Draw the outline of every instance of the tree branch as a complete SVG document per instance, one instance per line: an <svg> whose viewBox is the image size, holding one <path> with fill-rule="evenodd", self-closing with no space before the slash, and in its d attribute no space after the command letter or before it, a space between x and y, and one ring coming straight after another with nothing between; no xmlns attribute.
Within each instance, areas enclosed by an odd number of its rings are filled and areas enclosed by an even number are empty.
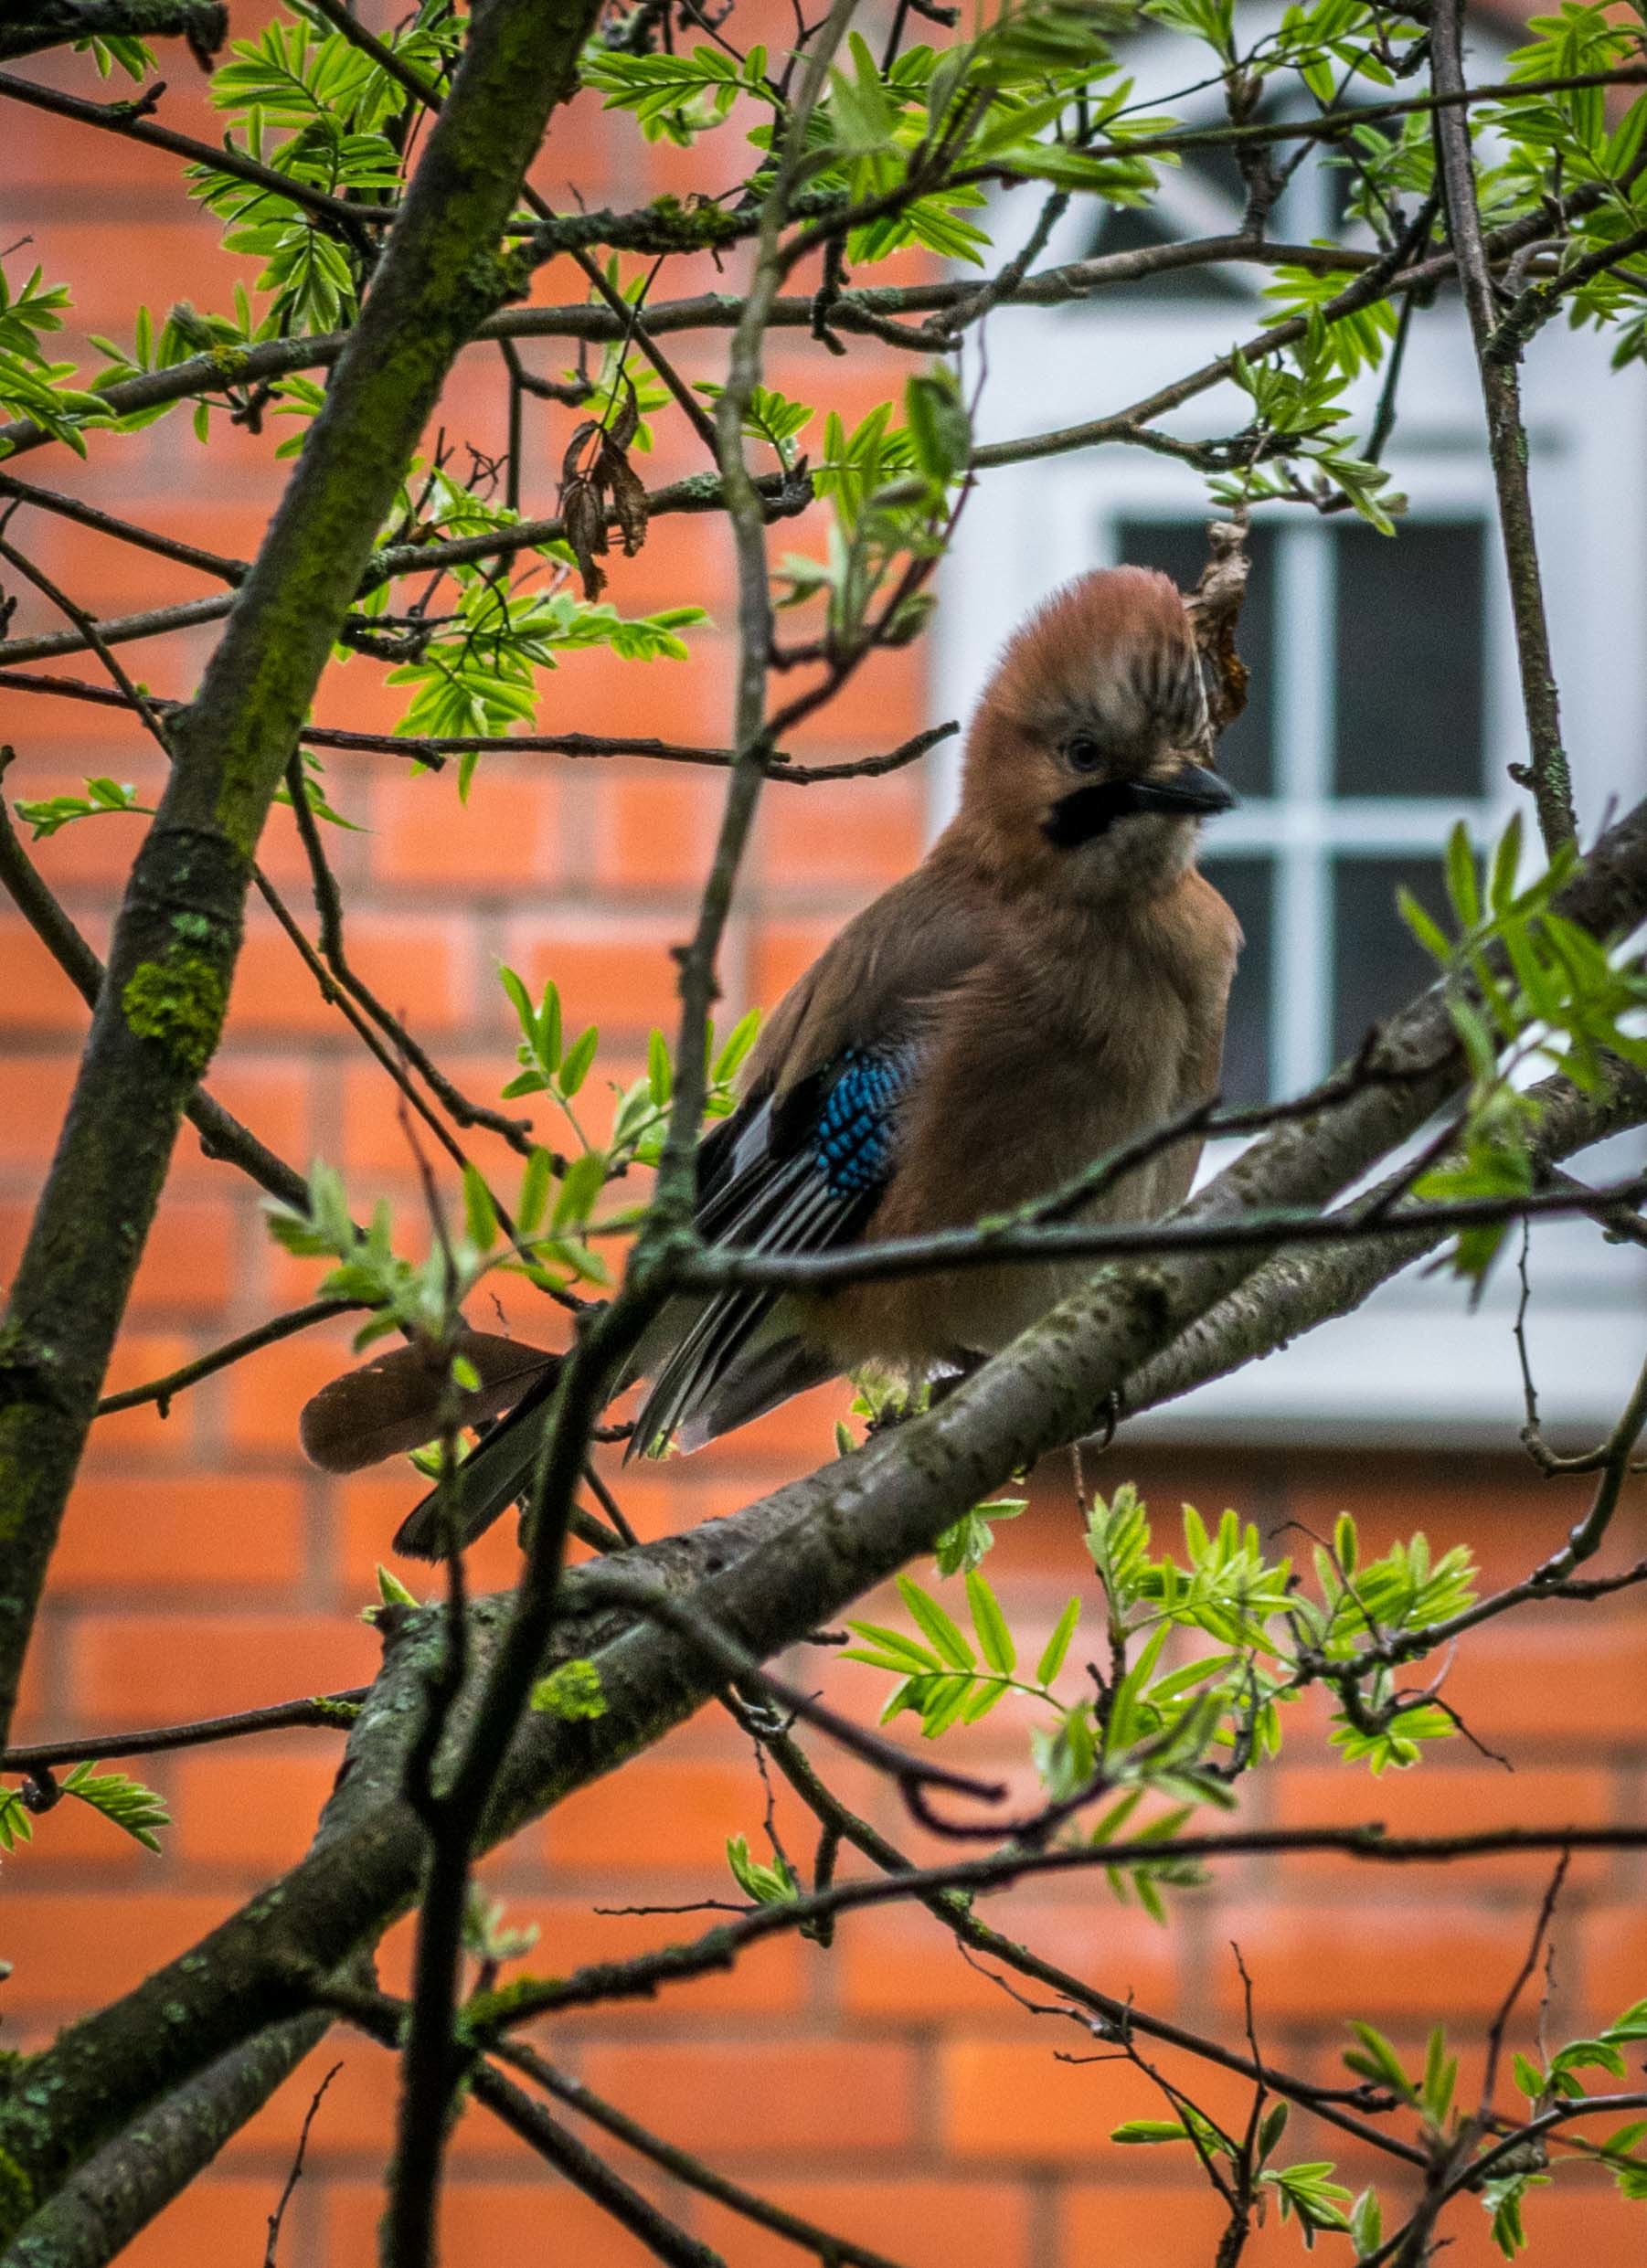
<svg viewBox="0 0 1647 2268"><path fill-rule="evenodd" d="M585 733L409 737L305 726L298 735L302 745L393 756L437 771L455 754L559 754L573 759L607 759L630 756L724 771L735 762L735 751L664 741L650 736L597 736ZM781 784L804 786L884 776L918 761L960 729L952 720L921 730L888 752L832 764L802 764L784 750L772 751L768 779ZM125 708L130 705L115 690L84 681L0 669L0 688Z"/></svg>
<svg viewBox="0 0 1647 2268"><path fill-rule="evenodd" d="M1383 1284L1436 1248L1441 1234L1424 1229L1392 1235L1386 1241L1283 1252L1268 1260L1230 1297L1214 1307L1127 1382L1121 1395L1123 1413L1134 1415L1177 1398L1275 1351L1291 1340L1357 1309ZM1542 1113L1534 1148L1535 1160L1545 1167L1647 1119L1647 1076L1618 1065L1604 1093L1587 1096L1564 1078L1550 1078L1535 1087ZM1406 1186L1403 1171L1368 1192L1368 1204Z"/></svg>
<svg viewBox="0 0 1647 2268"><path fill-rule="evenodd" d="M109 131L200 166L240 179L308 213L369 259L373 247L368 228L390 226L402 207L381 207L333 196L227 146L199 142L148 121L143 101L105 104L73 96L8 73L0 73L0 95L72 122Z"/></svg>
<svg viewBox="0 0 1647 2268"><path fill-rule="evenodd" d="M176 1394L256 1351L341 1314L359 1310L367 1302L344 1298L324 1298L274 1317L155 1380L101 1398L93 1415L100 1417L152 1403L158 1404L162 1417L167 1415L170 1403Z"/></svg>
<svg viewBox="0 0 1647 2268"><path fill-rule="evenodd" d="M32 2268L105 2268L248 2122L325 2034L330 2020L325 2015L307 2012L263 2030L202 2072L97 2153L29 2222L25 2257Z"/></svg>
<svg viewBox="0 0 1647 2268"><path fill-rule="evenodd" d="M295 1729L345 1730L355 1722L369 1689L362 1686L324 1695L308 1696L230 1715L140 1731L122 1731L11 1749L0 1754L0 1771L29 1775L85 1760L101 1761L117 1757L154 1754L271 1731Z"/></svg>
<svg viewBox="0 0 1647 2268"><path fill-rule="evenodd" d="M517 283L493 250L552 106L570 85L593 0L496 0L474 24L449 105L434 127L329 392L193 705L170 721L175 767L132 874L65 1129L19 1266L0 1343L0 1740L8 1728L23 1657L62 1513L141 1248L154 1212L180 1115L218 1044L240 941L244 906L258 835L372 546L452 363L479 323Z"/></svg>
<svg viewBox="0 0 1647 2268"><path fill-rule="evenodd" d="M104 980L103 966L38 874L16 832L4 799L0 796L0 883L89 1006L95 1011ZM204 1155L236 1164L271 1196L301 1210L308 1203L305 1180L202 1088L197 1088L185 1104L184 1114L199 1134ZM0 747L0 779L12 752ZM110 689L111 698L124 707L123 697Z"/></svg>
<svg viewBox="0 0 1647 2268"><path fill-rule="evenodd" d="M1514 360L1493 352L1499 327L1477 195L1469 118L1461 107L1438 111L1436 135L1449 223L1479 369L1515 632L1523 702L1531 748L1531 767L1512 767L1512 776L1532 790L1546 853L1578 840L1569 763L1561 740L1558 694L1550 646L1530 494L1527 446ZM1437 96L1458 101L1465 91L1461 54L1462 0L1434 0L1431 28L1432 79Z"/></svg>
<svg viewBox="0 0 1647 2268"><path fill-rule="evenodd" d="M681 1265L681 1283L689 1289L710 1291L731 1286L822 1292L852 1283L894 1280L940 1270L1069 1259L1116 1260L1251 1250L1266 1253L1278 1246L1351 1244L1410 1230L1428 1233L1430 1243L1454 1229L1607 1209L1647 1196L1647 1172L1607 1188L1563 1187L1520 1196L1460 1200L1379 1212L1369 1199L1331 1213L1280 1206L1217 1218L1173 1216L1164 1222L958 1229L818 1255L767 1256L752 1247L717 1246Z"/></svg>
<svg viewBox="0 0 1647 2268"><path fill-rule="evenodd" d="M51 48L93 38L133 37L144 40L182 36L199 68L208 71L228 32L228 11L221 0L16 0L0 31L0 59L12 60Z"/></svg>

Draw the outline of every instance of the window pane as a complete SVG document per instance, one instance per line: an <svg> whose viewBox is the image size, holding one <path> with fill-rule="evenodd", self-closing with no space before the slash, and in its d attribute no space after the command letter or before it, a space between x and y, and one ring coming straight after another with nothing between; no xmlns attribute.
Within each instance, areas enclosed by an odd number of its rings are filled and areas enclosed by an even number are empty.
<svg viewBox="0 0 1647 2268"><path fill-rule="evenodd" d="M1246 936L1231 994L1220 1088L1227 1105L1242 1106L1268 1101L1271 1092L1270 1037L1273 943L1273 863L1265 857L1204 858L1207 877L1228 901Z"/></svg>
<svg viewBox="0 0 1647 2268"><path fill-rule="evenodd" d="M1340 857L1334 864L1334 1058L1340 1061L1356 1052L1371 1025L1433 981L1438 972L1434 962L1411 936L1396 906L1396 890L1404 885L1445 929L1451 926L1441 859L1408 855L1405 857Z"/></svg>
<svg viewBox="0 0 1647 2268"><path fill-rule="evenodd" d="M1335 788L1340 795L1474 798L1483 793L1483 525L1472 521L1408 523L1390 539L1364 525L1337 530L1335 617L1337 698Z"/></svg>
<svg viewBox="0 0 1647 2268"><path fill-rule="evenodd" d="M1250 673L1248 706L1218 743L1218 768L1238 794L1265 797L1274 792L1273 727L1275 681L1274 601L1277 563L1277 529L1259 525L1249 532L1248 546L1252 568L1240 620L1237 646ZM1185 592L1193 590L1207 560L1205 520L1128 519L1117 523L1117 556L1126 562L1156 567L1170 576Z"/></svg>

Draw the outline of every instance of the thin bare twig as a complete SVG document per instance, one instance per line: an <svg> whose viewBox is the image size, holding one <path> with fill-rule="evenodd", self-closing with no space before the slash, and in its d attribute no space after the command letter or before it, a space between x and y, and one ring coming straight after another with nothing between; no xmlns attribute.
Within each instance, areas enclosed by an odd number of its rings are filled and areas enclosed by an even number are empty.
<svg viewBox="0 0 1647 2268"><path fill-rule="evenodd" d="M327 2091L343 2066L341 2061L332 2066L321 2081L310 2104L302 2125L292 2164L276 2206L268 2218L268 2234L263 2268L276 2268L279 2237L286 2211L302 2176L311 2130Z"/></svg>
<svg viewBox="0 0 1647 2268"><path fill-rule="evenodd" d="M1513 766L1511 775L1532 790L1545 847L1549 855L1578 839L1569 764L1562 742L1557 686L1554 673L1528 479L1528 452L1514 361L1492 352L1499 329L1478 200L1469 119L1460 104L1466 95L1461 52L1462 0L1434 0L1431 26L1432 80L1438 101L1446 97L1450 106L1437 110L1436 132L1449 223L1480 374L1517 648L1523 702L1531 749L1531 767Z"/></svg>
<svg viewBox="0 0 1647 2268"><path fill-rule="evenodd" d="M176 1394L259 1351L344 1313L357 1311L370 1303L349 1298L323 1298L267 1320L155 1380L101 1397L94 1414L100 1417L154 1402L163 1418L169 1414L169 1404Z"/></svg>
<svg viewBox="0 0 1647 2268"><path fill-rule="evenodd" d="M364 1686L323 1695L305 1697L229 1715L137 1731L121 1731L9 1749L0 1754L0 1771L27 1775L76 1763L165 1753L268 1732L298 1729L348 1730L371 1690Z"/></svg>

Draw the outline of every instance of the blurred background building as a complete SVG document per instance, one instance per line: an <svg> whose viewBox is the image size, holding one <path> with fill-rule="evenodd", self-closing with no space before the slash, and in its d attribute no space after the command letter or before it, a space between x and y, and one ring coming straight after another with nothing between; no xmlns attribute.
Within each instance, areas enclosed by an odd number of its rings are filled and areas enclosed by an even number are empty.
<svg viewBox="0 0 1647 2268"><path fill-rule="evenodd" d="M1288 1092L1317 1076L1425 973L1391 906L1398 881L1430 901L1452 821L1490 841L1517 800L1504 772L1520 749L1515 675L1475 381L1456 309L1414 324L1387 461L1412 507L1393 544L1344 516L1260 514L1244 642L1255 694L1225 756L1244 800L1208 853L1249 932L1227 1065L1232 1097ZM834 1949L772 1944L730 1977L556 2028L566 2064L671 2140L919 2268L1206 2268L1218 2215L1190 2162L1109 2143L1119 2119L1155 2111L1133 2073L1056 2061L1093 2045L1057 2019L1026 2013L923 1915L881 1913L844 1924ZM338 1484L305 1468L294 1438L303 1397L348 1359L345 1332L295 1338L175 1401L100 1423L33 1655L25 1738L222 1712L369 1678L377 1643L358 1617L414 1484L402 1468ZM714 776L645 765L487 758L463 807L452 779L374 755L328 761L330 800L365 831L335 838L356 962L473 1095L490 1102L515 1066L497 960L560 983L571 1019L602 1025L601 1078L633 1076L671 983L719 800ZM1089 1478L1138 1480L1163 1521L1230 1504L1294 1548L1351 1507L1369 1539L1470 1540L1491 1584L1525 1574L1567 1529L1583 1482L1541 1483L1514 1446L1521 1410L1508 1272L1474 1314L1447 1280L1403 1282L1353 1319L1121 1437ZM1325 1860L1228 1868L1163 1931L1095 1885L1017 1892L992 1915L1062 1965L1196 2027L1239 2024L1234 1939L1252 1970L1265 2052L1328 2074L1353 2010L1410 2048L1442 2016L1471 2059L1525 1948L1545 1869L1514 1862L1377 1879ZM175 1824L156 1860L64 1806L0 1876L0 2010L13 2048L140 1978L303 1850L336 1762L335 1736L303 1733L154 1760ZM1378 1818L1414 1828L1642 1818L1647 1796L1647 1616L1626 1598L1579 1616L1547 1608L1466 1645L1445 1688L1476 1739L1381 1783L1330 1760L1319 1712L1294 1711L1288 1759L1249 1783L1245 1816L1289 1823ZM1647 404L1592 339L1552 329L1527 366L1535 483L1566 722L1587 827L1642 790L1647 700ZM1095 559L1148 559L1193 582L1208 511L1200 480L1166 458L1120 450L1054 458L987 481L968 506L934 638L872 666L804 745L815 755L867 756L967 705L1001 636L1029 600ZM725 1839L761 1832L760 1784L729 1723L709 1712L614 1781L585 1790L488 1871L549 1970L690 1930L691 1918L603 1919L593 1910L730 1894ZM4 240L73 291L66 355L181 298L211 309L250 278L154 153L9 107ZM393 2068L376 2048L340 2035L135 2249L141 2263L255 2260L318 2073L342 2057L282 2240L285 2268L343 2268L369 2256L392 2106ZM288 1160L335 1159L358 1198L416 1199L394 1097L258 907L212 1087ZM726 956L729 1006L771 1002L850 912L915 861L954 792L951 760L869 783L770 792ZM986 439L1045 429L1121 406L1258 327L1264 270L1182 275L1078 307L995 316L981 414ZM151 1378L306 1294L313 1277L268 1243L254 1192L185 1135L112 1383ZM622 611L697 600L715 617L686 665L576 655L542 684L542 726L721 742L729 713L730 546L716 523L674 518L612 576ZM258 432L215 413L208 452L182 414L19 468L220 552L250 556L280 481L278 419ZM1610 1419L1641 1356L1640 1271L1590 1229L1546 1227L1534 1241L1534 1357L1549 1421L1580 1439ZM16 915L0 906L0 1270L11 1264L52 1148L85 1024L81 1004ZM635 2246L475 2113L457 2139L446 2257L634 2264ZM1598 1857L1575 1867L1557 1926L1551 2022L1557 2037L1647 1992L1642 1860ZM838 1396L818 1395L701 1456L625 1478L624 1507L646 1534L723 1512L827 1454ZM616 205L723 184L713 146L643 145L583 95L556 124L537 176L549 197ZM143 737L113 712L2 692L13 797L73 791L91 773L156 787ZM14 531L80 605L115 618L208 589L198 576L33 512ZM1001 1538L991 1569L1023 1630L1048 1627L1084 1567L1062 1465ZM1234 226L1235 176L1212 164L1176 173L1149 221L1073 211L1050 258ZM101 946L142 821L80 822L38 845L40 866ZM827 364L793 332L773 338L770 382L855 419L902 381L903 358L867 341ZM1531 2261L1623 2268L1640 2237L1606 2189L1530 2203ZM473 352L443 406L447 439L496 453L505 441L496 355ZM742 2268L791 2255L628 2158L622 2167ZM321 721L388 730L400 712L382 666L359 657L328 673ZM1342 218L1342 174L1309 161L1274 216L1276 235L1308 240ZM574 412L530 406L522 503L547 512ZM125 649L155 691L187 694L211 633ZM164 121L211 138L202 82L169 51ZM1025 1728L1003 1707L968 1737L979 1764L1021 1772ZM845 1796L918 1851L891 1792L822 1756ZM306 875L284 813L274 815L264 864L305 914ZM1243 405L1221 391L1174 421L1189 434L1232 431ZM698 469L669 412L648 478ZM1375 2171L1295 2121L1301 2156L1337 2156L1353 2187ZM836 1666L835 1697L868 1713L884 1681ZM496 1532L477 1553L477 1580L509 1580L513 1542ZM89 64L61 58L29 73L100 94ZM1456 2224L1461 2263L1488 2259L1485 2215ZM1141 90L1170 84L1163 46L1139 49ZM558 264L536 280L544 302L583 295ZM58 628L23 590L12 635ZM724 282L705 260L668 279L681 291ZM515 1327L547 1332L541 1303L509 1295ZM1249 2258L1290 2255L1297 2233L1270 2229ZM1482 16L1477 51L1502 55L1514 35ZM532 367L558 376L570 355L529 341ZM509 1186L514 1166L481 1134L473 1150ZM781 1805L780 1828L802 1859L806 1825ZM1639 1501L1618 1552L1647 1552ZM233 9L237 37L266 20L260 4Z"/></svg>

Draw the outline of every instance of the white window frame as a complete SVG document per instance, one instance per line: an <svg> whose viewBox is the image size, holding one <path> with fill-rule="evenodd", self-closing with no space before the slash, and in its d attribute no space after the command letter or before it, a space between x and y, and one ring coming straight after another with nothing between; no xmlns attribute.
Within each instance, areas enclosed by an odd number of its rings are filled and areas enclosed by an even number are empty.
<svg viewBox="0 0 1647 2268"><path fill-rule="evenodd" d="M1415 517L1482 516L1485 524L1485 796L1474 800L1332 797L1332 695L1320 627L1330 613L1329 525L1296 506L1262 508L1283 532L1275 605L1282 675L1275 689L1275 793L1216 821L1218 851L1261 853L1276 859L1272 1067L1280 1092L1297 1092L1327 1068L1331 1029L1330 853L1438 853L1459 816L1486 843L1526 800L1506 775L1526 745L1479 384L1461 309L1456 302L1414 322L1387 465ZM1581 823L1587 835L1647 788L1647 387L1641 370L1610 371L1610 340L1553 325L1537 340L1522 381L1547 606ZM1358 1313L1298 1341L1282 1362L1254 1365L1142 1424L1164 1436L1507 1443L1520 1419L1520 1374L1509 1330L1516 1297L1514 1268L1502 1265L1474 1316L1457 1283L1408 1271ZM969 498L945 571L934 656L936 714L968 715L1012 622L1076 572L1111 561L1121 520L1213 516L1200 476L1173 459L1116 445L990 472ZM1010 310L989 323L978 440L990 442L1103 417L1220 353L1264 322L1266 270L1229 267L1249 303L1100 295L1088 307ZM1548 1416L1589 1427L1611 1422L1642 1360L1647 1258L1607 1246L1588 1223L1543 1224L1534 1240L1533 1353ZM1225 232L1234 218L1205 180L1168 174L1162 206L1185 233ZM1163 101L1187 74L1184 42L1147 37L1127 58L1143 100ZM1250 405L1224 384L1162 422L1199 439L1239 429ZM1047 263L1081 257L1093 210L1077 200L1047 249ZM932 824L954 809L960 758L953 746L931 775ZM1380 378L1373 375L1351 390L1352 430L1367 431ZM1033 223L1030 191L999 207L1008 242ZM1641 1157L1642 1142L1631 1137L1620 1171Z"/></svg>

